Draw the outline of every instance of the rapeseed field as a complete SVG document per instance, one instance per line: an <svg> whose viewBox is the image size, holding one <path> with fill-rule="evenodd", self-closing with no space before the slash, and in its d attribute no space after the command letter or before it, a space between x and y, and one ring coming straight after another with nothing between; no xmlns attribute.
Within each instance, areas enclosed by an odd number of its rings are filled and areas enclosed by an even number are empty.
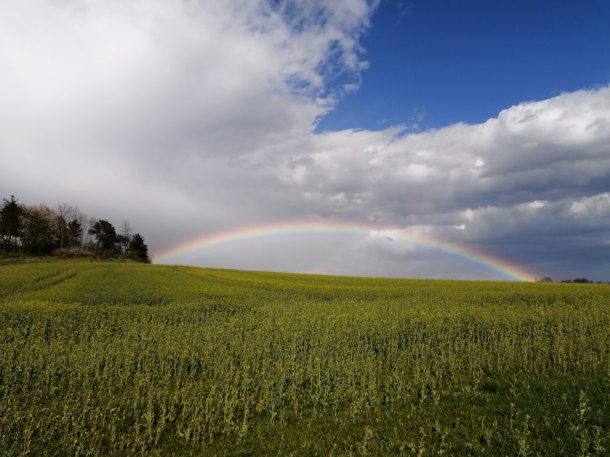
<svg viewBox="0 0 610 457"><path fill-rule="evenodd" d="M0 265L0 456L291 456L393 455L414 456L610 456L610 285L516 283L355 278L221 270L114 262L31 262Z"/></svg>

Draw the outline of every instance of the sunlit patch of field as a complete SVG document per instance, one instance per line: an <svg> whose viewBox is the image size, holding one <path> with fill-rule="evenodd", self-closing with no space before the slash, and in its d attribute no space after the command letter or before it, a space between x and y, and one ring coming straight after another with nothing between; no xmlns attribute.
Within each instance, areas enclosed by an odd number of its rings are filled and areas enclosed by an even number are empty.
<svg viewBox="0 0 610 457"><path fill-rule="evenodd" d="M107 262L57 262L0 265L0 452L3 456L256 455L386 455L592 456L610 454L610 285L595 285L370 279L249 272Z"/></svg>

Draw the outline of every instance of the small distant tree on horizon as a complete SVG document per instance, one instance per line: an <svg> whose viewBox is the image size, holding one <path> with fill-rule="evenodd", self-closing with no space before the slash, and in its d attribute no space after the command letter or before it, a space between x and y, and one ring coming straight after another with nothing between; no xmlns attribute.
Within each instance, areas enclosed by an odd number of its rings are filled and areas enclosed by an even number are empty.
<svg viewBox="0 0 610 457"><path fill-rule="evenodd" d="M59 239L59 248L69 248L81 245L83 236L83 223L86 218L77 208L67 204L62 204L57 206L57 227Z"/></svg>
<svg viewBox="0 0 610 457"><path fill-rule="evenodd" d="M117 243L123 255L127 255L130 250L130 243L132 238L131 235L131 227L128 221L124 221L121 228L121 233L117 237Z"/></svg>
<svg viewBox="0 0 610 457"><path fill-rule="evenodd" d="M70 246L79 246L82 244L83 232L82 224L76 218L68 223L69 242Z"/></svg>
<svg viewBox="0 0 610 457"><path fill-rule="evenodd" d="M95 243L95 249L99 252L111 255L117 252L117 236L115 228L111 223L104 219L100 219L95 222L89 230L89 234L94 236L96 240Z"/></svg>
<svg viewBox="0 0 610 457"><path fill-rule="evenodd" d="M148 255L148 248L144 241L143 237L137 233L133 235L129 244L129 252L128 257L134 260L146 263L150 263L150 259Z"/></svg>
<svg viewBox="0 0 610 457"><path fill-rule="evenodd" d="M57 224L57 217L53 210L47 206L42 204L37 206L28 207L24 210L21 234L22 249L23 253L35 255L50 255L59 245L59 234Z"/></svg>
<svg viewBox="0 0 610 457"><path fill-rule="evenodd" d="M0 211L0 241L3 252L16 252L19 248L19 239L22 226L22 217L24 213L24 209L18 202L14 195L11 195L10 200L3 199L3 205Z"/></svg>

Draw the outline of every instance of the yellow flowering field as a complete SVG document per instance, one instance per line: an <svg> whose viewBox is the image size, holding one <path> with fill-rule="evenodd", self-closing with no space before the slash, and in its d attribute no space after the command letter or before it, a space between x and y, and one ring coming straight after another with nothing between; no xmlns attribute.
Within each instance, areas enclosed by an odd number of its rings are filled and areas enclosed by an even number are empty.
<svg viewBox="0 0 610 457"><path fill-rule="evenodd" d="M610 285L375 279L235 271L115 262L51 262L9 263L0 266L0 456L125 456L388 455L421 456L597 456L610 455Z"/></svg>

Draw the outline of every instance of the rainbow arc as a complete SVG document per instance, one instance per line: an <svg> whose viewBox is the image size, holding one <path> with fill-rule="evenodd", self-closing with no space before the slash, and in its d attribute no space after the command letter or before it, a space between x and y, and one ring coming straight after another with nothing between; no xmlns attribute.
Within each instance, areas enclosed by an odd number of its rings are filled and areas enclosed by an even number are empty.
<svg viewBox="0 0 610 457"><path fill-rule="evenodd" d="M459 245L440 240L423 233L377 227L370 225L332 221L317 222L305 221L290 221L244 227L236 229L207 234L200 236L163 250L153 255L153 262L166 262L172 258L218 246L229 245L234 243L282 236L323 235L346 236L355 236L365 238L373 236L386 236L392 239L400 240L447 254L464 260L496 273L509 280L516 281L533 281L537 276L526 268L514 264L509 261L471 247Z"/></svg>

